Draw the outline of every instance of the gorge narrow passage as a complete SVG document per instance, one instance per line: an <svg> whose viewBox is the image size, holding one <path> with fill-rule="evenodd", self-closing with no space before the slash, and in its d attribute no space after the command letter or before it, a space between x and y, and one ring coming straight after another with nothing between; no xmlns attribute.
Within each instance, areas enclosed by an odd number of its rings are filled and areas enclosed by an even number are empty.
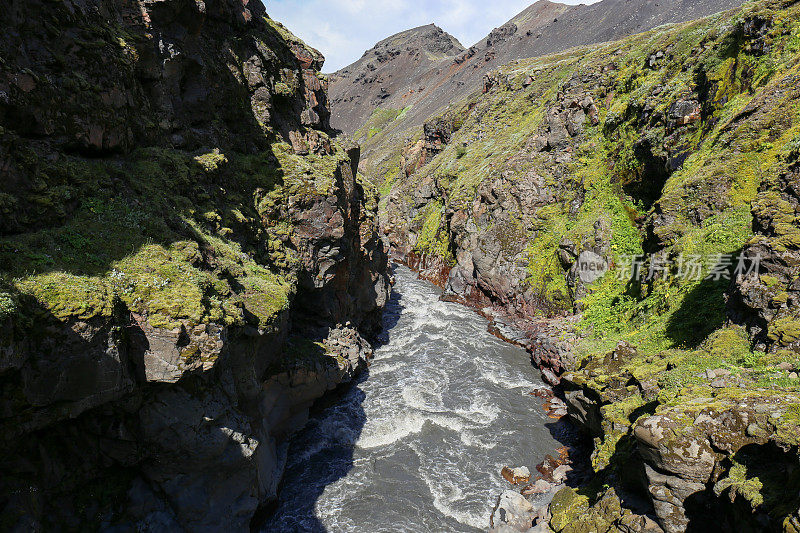
<svg viewBox="0 0 800 533"><path fill-rule="evenodd" d="M389 341L377 350L370 371L337 402L314 415L305 430L293 438L279 506L262 531L396 532L401 531L485 531L498 494L511 487L499 474L503 466L527 466L535 473L534 467L559 445L551 433L554 425L541 408L541 400L529 394L543 386L525 351L502 341L487 333L487 320L459 304L439 301L440 291L430 283L421 281L409 270L400 266L396 271L397 285L384 319Z"/></svg>

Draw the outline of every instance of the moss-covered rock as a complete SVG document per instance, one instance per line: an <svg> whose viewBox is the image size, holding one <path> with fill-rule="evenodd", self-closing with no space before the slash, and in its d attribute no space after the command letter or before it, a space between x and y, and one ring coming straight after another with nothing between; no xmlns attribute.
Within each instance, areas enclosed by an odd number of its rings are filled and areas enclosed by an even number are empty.
<svg viewBox="0 0 800 533"><path fill-rule="evenodd" d="M557 532L563 531L572 524L589 509L589 501L587 497L579 495L574 489L566 488L562 488L554 497L550 506L550 511L553 516L550 522L551 527Z"/></svg>
<svg viewBox="0 0 800 533"><path fill-rule="evenodd" d="M160 508L163 529L246 529L260 505L275 497L281 471L276 444L296 429L313 401L363 368L371 350L364 338L376 333L388 294L386 255L377 233L377 192L357 176L359 151L345 149L332 140L322 56L265 15L263 4L228 0L202 3L98 0L85 5L36 1L5 4L0 27L8 38L0 42L0 299L0 438L7 456L0 473L1 529L134 529L153 527L149 511ZM284 343L297 329L314 346L324 341L328 348L300 365Z"/></svg>

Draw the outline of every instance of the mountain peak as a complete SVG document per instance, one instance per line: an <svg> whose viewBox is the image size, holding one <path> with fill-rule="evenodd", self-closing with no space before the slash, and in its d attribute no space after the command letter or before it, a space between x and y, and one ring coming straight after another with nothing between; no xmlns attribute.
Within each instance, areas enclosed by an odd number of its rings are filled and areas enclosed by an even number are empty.
<svg viewBox="0 0 800 533"><path fill-rule="evenodd" d="M365 53L365 57L371 55L379 55L386 52L409 51L424 51L439 57L458 54L464 51L463 45L454 37L435 24L421 26L400 32L381 41Z"/></svg>

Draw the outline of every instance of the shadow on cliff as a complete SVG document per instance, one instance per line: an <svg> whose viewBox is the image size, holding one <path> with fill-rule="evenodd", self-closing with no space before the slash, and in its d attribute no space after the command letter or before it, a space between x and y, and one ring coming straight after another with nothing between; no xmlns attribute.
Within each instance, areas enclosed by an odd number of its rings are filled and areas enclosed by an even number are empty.
<svg viewBox="0 0 800 533"><path fill-rule="evenodd" d="M724 294L729 290L735 266L726 267L728 278L714 279L704 279L687 294L678 310L668 320L666 331L668 337L673 341L676 346L689 349L697 347L713 332L723 326L727 318ZM741 253L741 249L732 254L734 265L736 264ZM718 263L714 268L722 268Z"/></svg>
<svg viewBox="0 0 800 533"><path fill-rule="evenodd" d="M317 515L316 504L328 487L348 475L354 465L355 445L366 422L366 415L361 405L366 397L360 385L369 378L369 372L365 371L351 384L317 402L311 412L311 417L306 427L292 438L289 444L287 465L278 493L278 500L263 524L254 524L251 530L273 533L293 532L324 533L328 530Z"/></svg>
<svg viewBox="0 0 800 533"><path fill-rule="evenodd" d="M224 228L228 228L224 239L233 242L261 262L268 262L257 224L241 222L244 216L253 221L262 219L253 205L253 196L272 191L283 183L284 173L271 149L266 147L256 155L222 151L234 162L209 174L192 157L197 152L169 151L156 147L147 147L125 156L88 159L68 159L61 156L58 164L42 164L41 172L67 173L65 189L77 199L52 206L52 210L64 212L57 218L37 217L36 222L8 235L0 234L0 274L13 278L57 272L80 276L108 277L117 262L134 256L149 245L159 245L169 249L175 242L196 241L203 259L190 259L203 268L211 269L215 266L214 243L200 232L217 239ZM140 265L152 273L154 265Z"/></svg>
<svg viewBox="0 0 800 533"><path fill-rule="evenodd" d="M328 531L318 516L316 505L328 487L347 476L354 466L355 446L366 422L366 414L362 405L367 396L360 386L370 378L368 369L359 375L355 381L338 389L335 394L330 394L317 401L311 411L311 417L306 427L292 438L289 446L286 470L278 494L278 502L268 511L269 515L262 523L254 524L252 530L273 533L292 533L300 531L307 533L324 533ZM396 326L403 311L402 296L393 289L383 316L383 330L375 342L376 346L388 343L392 329Z"/></svg>
<svg viewBox="0 0 800 533"><path fill-rule="evenodd" d="M134 393L143 372L143 351L126 339L138 328L123 305L117 303L111 317L65 323L30 296L19 296L19 302L26 316L0 322L0 348L18 354L17 367L5 366L0 370L1 407L4 413L0 420L0 498L1 530L32 529L57 530L67 523L74 524L83 509L81 518L90 522L118 510L113 506L124 501L130 482L136 474L132 461L121 459L108 450L120 451L113 436L128 431L126 409L117 410L121 398L129 398L127 410L141 401Z"/></svg>
<svg viewBox="0 0 800 533"><path fill-rule="evenodd" d="M392 288L389 298L382 317L382 330L375 340L373 344L375 348L388 344L392 331L399 321L405 308L402 302L402 295L397 291ZM390 270L393 277L398 267L397 264L391 263Z"/></svg>
<svg viewBox="0 0 800 533"><path fill-rule="evenodd" d="M647 515L652 521L656 519L655 510L647 494L648 483L643 462L637 451L635 440L631 435L626 435L613 444L613 448L600 455L594 453L596 449L595 440L606 438L602 429L593 430L587 425L575 426L565 417L557 421L546 424L554 438L569 448L570 466L574 469L566 474L565 484L593 502L610 487L605 484L610 483L619 499L622 509L627 510L639 515ZM632 424L641 416L648 413L652 414L657 404L653 402L641 407L628 417ZM599 470L595 471L593 458L597 458ZM600 415L599 410L592 418L599 420Z"/></svg>
<svg viewBox="0 0 800 533"><path fill-rule="evenodd" d="M786 519L796 515L800 506L800 470L796 450L784 450L772 442L765 444L748 444L735 453L732 458L726 458L721 465L729 469L740 465L745 468L738 474L729 473L723 476L734 480L730 487L717 493L712 486L687 498L685 502L686 515L689 520L687 531L701 533L709 531L735 531L743 533L755 533L763 531L782 531ZM760 499L761 503L754 507L750 500Z"/></svg>
<svg viewBox="0 0 800 533"><path fill-rule="evenodd" d="M3 138L0 153L10 177L0 184L1 192L10 194L15 211L0 222L0 269L13 278L58 271L81 276L107 276L116 262L136 253L148 244L168 245L190 239L199 240L203 253L212 246L198 238L188 219L211 234L222 232L258 259L266 245L257 238L260 228L246 227L243 218L258 221L274 215L257 212L255 205L284 180L284 172L271 148L271 142L290 142L290 131L306 131L301 118L305 81L300 77L295 97L272 95L266 103L263 89L257 94L228 65L231 57L260 58L265 42L283 65L300 71L299 59L266 23L254 28L222 27L239 38L226 40L215 48L221 21L206 22L182 1L153 5L150 19L161 39L181 43L182 51L166 63L160 46L136 24L126 25L124 30L139 38L137 68L134 74L109 63L109 74L123 78L127 85L119 87L131 103L117 115L128 115L129 133L120 136L112 146L87 146L63 141L59 136L45 137L35 132L36 120L3 120L9 135ZM81 114L72 119L111 138L115 132L104 113L106 108L85 95L79 98ZM96 65L110 62L94 48L76 49L81 53L70 62L77 76L91 80L98 76ZM38 107L59 104L33 101L15 110L22 116L45 114ZM169 131L153 126L154 116L172 127ZM265 67L256 73L265 79L277 73ZM71 20L64 7L54 7L58 16ZM50 127L58 132L72 128L55 123ZM91 137L91 132L77 132L75 138ZM271 126L275 133L265 132L264 122ZM270 107L271 114L264 115L263 107ZM96 21L99 29L108 22ZM73 114L67 106L64 117Z"/></svg>
<svg viewBox="0 0 800 533"><path fill-rule="evenodd" d="M593 443L591 439L582 433L565 417L544 424L552 438L569 451L569 464L573 469L566 474L565 484L573 488L581 487L592 475L591 453L593 448ZM562 464L563 458L558 458L548 455L543 462L537 466L538 473L547 478L552 475L554 469Z"/></svg>

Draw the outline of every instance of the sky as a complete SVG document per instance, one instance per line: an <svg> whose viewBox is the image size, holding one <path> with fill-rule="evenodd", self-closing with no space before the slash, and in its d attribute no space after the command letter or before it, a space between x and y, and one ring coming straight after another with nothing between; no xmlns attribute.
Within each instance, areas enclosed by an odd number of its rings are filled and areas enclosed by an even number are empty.
<svg viewBox="0 0 800 533"><path fill-rule="evenodd" d="M354 62L378 42L396 33L416 27L433 23L453 35L466 47L476 44L494 28L504 24L536 0L263 0L270 17L282 23L305 42L321 51L326 58L324 72L333 72ZM566 4L593 3L593 0L559 0Z"/></svg>

